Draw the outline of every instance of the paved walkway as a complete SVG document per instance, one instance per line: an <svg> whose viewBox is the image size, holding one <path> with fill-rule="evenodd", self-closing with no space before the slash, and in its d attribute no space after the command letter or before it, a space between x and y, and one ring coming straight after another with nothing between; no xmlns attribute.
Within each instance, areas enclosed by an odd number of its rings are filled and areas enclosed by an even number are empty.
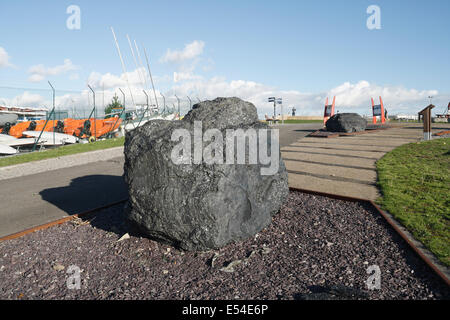
<svg viewBox="0 0 450 320"><path fill-rule="evenodd" d="M58 169L9 179L0 180L0 196L2 200L2 206L0 210L0 237L4 236L71 215L93 209L127 197L127 189L122 177L123 169L123 155L122 157L103 161L98 161L87 164Z"/></svg>
<svg viewBox="0 0 450 320"><path fill-rule="evenodd" d="M364 134L333 138L319 138L307 137L300 139L286 147L281 148L283 158L289 173L289 185L293 187L315 191L373 200L380 195L376 186L377 176L375 163L386 153L395 148L404 144L418 141L424 136L419 123L415 125L401 126L385 130L381 130Z"/></svg>

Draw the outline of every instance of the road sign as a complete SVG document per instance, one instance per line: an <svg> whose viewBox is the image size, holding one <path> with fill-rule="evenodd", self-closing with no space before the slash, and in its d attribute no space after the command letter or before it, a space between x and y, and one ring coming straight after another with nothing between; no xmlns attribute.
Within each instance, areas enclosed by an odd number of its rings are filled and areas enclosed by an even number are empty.
<svg viewBox="0 0 450 320"><path fill-rule="evenodd" d="M374 105L373 108L373 116L381 116L381 105Z"/></svg>
<svg viewBox="0 0 450 320"><path fill-rule="evenodd" d="M374 100L375 99L371 98L373 113L373 124L376 124L377 122L377 116L380 116L381 119L381 123L384 124L385 122L384 107L383 102L381 96L379 98L380 103L381 104L377 105L374 104Z"/></svg>

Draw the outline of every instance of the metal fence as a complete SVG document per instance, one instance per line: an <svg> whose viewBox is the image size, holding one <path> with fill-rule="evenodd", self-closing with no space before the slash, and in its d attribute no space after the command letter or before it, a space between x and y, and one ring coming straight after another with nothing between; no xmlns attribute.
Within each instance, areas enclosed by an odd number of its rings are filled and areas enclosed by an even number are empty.
<svg viewBox="0 0 450 320"><path fill-rule="evenodd" d="M126 110L137 114L141 114L146 110L153 114L164 114L178 113L182 116L188 113L192 106L200 100L196 97L180 96L167 94L156 92L156 94L148 90L134 91L131 98L129 91L124 89L110 90L86 89L81 91L60 89L56 87L54 89L54 99L52 87L46 89L34 88L25 88L0 86L0 107L14 107L27 109L20 118L21 121L26 113L31 115L30 110L34 109L45 110L28 120L36 120L35 118L39 117L44 119L55 106L54 118L60 120L65 118L84 119L89 117L95 107L95 114L97 118L104 118L106 108L116 95L121 104L124 105Z"/></svg>

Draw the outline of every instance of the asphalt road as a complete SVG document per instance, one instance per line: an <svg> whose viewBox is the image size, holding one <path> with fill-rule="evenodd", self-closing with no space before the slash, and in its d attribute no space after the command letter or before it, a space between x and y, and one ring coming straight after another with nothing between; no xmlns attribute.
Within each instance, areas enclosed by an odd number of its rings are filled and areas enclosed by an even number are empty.
<svg viewBox="0 0 450 320"><path fill-rule="evenodd" d="M274 125L270 128L279 129L280 137L280 147L283 147L293 143L309 134L323 127L323 123L307 123L303 124L294 124Z"/></svg>
<svg viewBox="0 0 450 320"><path fill-rule="evenodd" d="M56 170L0 181L0 194L2 206L0 210L0 237L14 233L77 213L89 210L127 197L127 189L122 177L123 169L123 158L116 158L111 160L92 163L85 165Z"/></svg>
<svg viewBox="0 0 450 320"><path fill-rule="evenodd" d="M1 200L0 219L0 237L8 235L74 214L96 208L127 197L127 189L122 177L123 171L123 157L87 164L4 180L0 180L0 196ZM321 123L316 124L289 124L272 126L280 130L280 147L286 146L294 142L321 127Z"/></svg>

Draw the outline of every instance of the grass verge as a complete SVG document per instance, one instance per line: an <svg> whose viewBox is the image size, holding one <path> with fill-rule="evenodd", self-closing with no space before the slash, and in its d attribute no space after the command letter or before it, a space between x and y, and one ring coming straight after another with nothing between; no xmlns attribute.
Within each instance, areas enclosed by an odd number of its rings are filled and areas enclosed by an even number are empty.
<svg viewBox="0 0 450 320"><path fill-rule="evenodd" d="M376 201L389 212L413 234L415 238L419 240L446 265L450 267L450 142L450 138L443 138L430 141L414 143L401 146L388 153L382 158L377 163L379 185L383 196Z"/></svg>
<svg viewBox="0 0 450 320"><path fill-rule="evenodd" d="M69 145L47 150L21 154L15 156L0 158L0 167L8 166L18 164L51 158L80 153L104 149L116 147L123 146L124 142L124 137L120 137L122 138L117 138L98 141L93 143L83 144L75 144Z"/></svg>

